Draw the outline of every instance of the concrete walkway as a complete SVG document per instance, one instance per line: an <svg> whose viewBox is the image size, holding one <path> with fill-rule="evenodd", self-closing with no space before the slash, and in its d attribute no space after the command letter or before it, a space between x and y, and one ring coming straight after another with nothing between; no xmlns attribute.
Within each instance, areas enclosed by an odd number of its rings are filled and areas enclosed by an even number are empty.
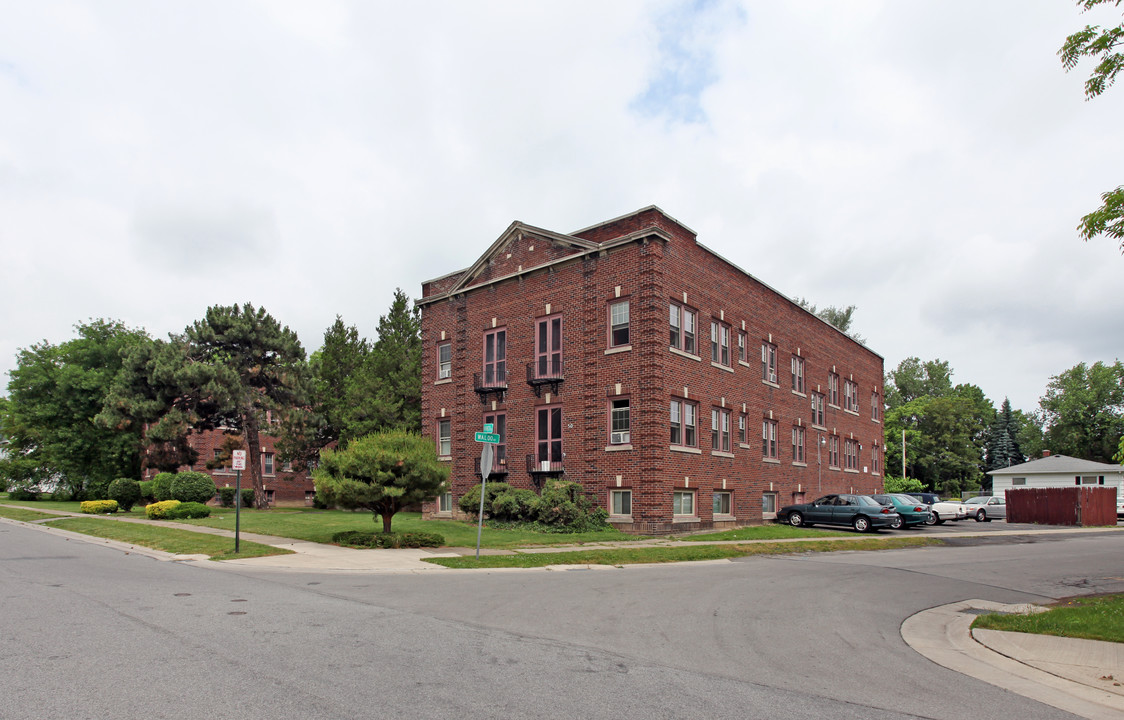
<svg viewBox="0 0 1124 720"><path fill-rule="evenodd" d="M1124 644L987 630L971 630L972 619L982 612L1031 612L1041 609L1030 605L1007 605L981 600L970 600L925 610L907 619L900 628L903 639L920 654L945 667L1091 720L1124 718ZM251 533L240 533L240 538L289 550L291 554L213 562L200 555L175 555L134 545L78 534L40 524L46 520L23 522L0 518L0 522L30 526L49 532L167 561L189 562L210 568L269 570L283 572L384 573L434 573L463 572L424 562L424 558L460 556L475 553L474 548L410 549L355 549ZM701 544L664 538L630 542L523 548L503 551L483 550L481 554L560 553L603 548L696 546ZM231 531L171 522L119 517L117 521L156 524L234 538ZM942 533L940 537L1026 535L1026 531L1003 531ZM1066 533L1117 532L1115 528L1058 528L1034 532ZM754 542L798 542L804 540L718 541L705 544L748 544ZM58 516L90 517L69 512L40 510ZM509 572L548 571L556 567L503 570Z"/></svg>

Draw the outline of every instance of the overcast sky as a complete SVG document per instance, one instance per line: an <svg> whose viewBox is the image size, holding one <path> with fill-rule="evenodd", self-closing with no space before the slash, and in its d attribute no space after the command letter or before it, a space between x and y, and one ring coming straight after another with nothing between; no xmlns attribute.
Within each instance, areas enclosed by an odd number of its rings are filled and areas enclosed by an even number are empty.
<svg viewBox="0 0 1124 720"><path fill-rule="evenodd" d="M307 352L316 349L337 314L371 338L397 286L416 299L422 281L470 266L513 220L567 233L654 203L698 232L699 241L783 293L823 305L857 305L855 328L892 368L908 356L950 361L956 382L978 384L997 405L1008 395L1016 408L1034 410L1050 378L1079 362L1112 361L1124 354L1124 258L1113 241L1081 242L1074 228L1104 192L1124 182L1124 86L1084 102L1088 63L1066 75L1055 54L1067 35L1088 23L1119 24L1121 9L1081 14L1072 0L929 0L757 2L330 2L200 2L0 0L0 303L0 373L14 368L16 351L42 339L61 344L88 318L114 318L161 338L200 318L209 305L252 302L298 332Z"/></svg>

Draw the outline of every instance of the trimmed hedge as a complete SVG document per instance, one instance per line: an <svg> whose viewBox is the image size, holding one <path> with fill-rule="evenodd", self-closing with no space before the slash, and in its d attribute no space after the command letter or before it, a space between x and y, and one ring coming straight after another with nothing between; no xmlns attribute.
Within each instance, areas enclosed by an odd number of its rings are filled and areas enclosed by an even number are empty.
<svg viewBox="0 0 1124 720"><path fill-rule="evenodd" d="M480 485L478 484L458 499L458 506L463 512L474 517L478 514L480 507ZM488 482L487 486L484 507L485 514L489 514L494 500L497 495L512 489L508 483L502 482Z"/></svg>
<svg viewBox="0 0 1124 720"><path fill-rule="evenodd" d="M235 493L236 489L232 487L225 487L217 489L221 506L227 508L233 508L235 503ZM241 507L246 508L252 508L254 503L254 489L241 488Z"/></svg>
<svg viewBox="0 0 1124 720"><path fill-rule="evenodd" d="M196 502L184 502L166 512L166 519L204 518L210 516L211 510L207 505Z"/></svg>
<svg viewBox="0 0 1124 720"><path fill-rule="evenodd" d="M205 503L213 498L216 493L216 487L212 478L207 474L200 472L184 472L174 475L170 487L171 498L186 503Z"/></svg>
<svg viewBox="0 0 1124 720"><path fill-rule="evenodd" d="M335 533L332 537L332 542L341 545L358 548L404 548L437 547L443 546L445 541L444 537L438 534L421 532L389 533L351 530Z"/></svg>
<svg viewBox="0 0 1124 720"><path fill-rule="evenodd" d="M167 519L167 513L180 505L180 501L174 500L166 500L147 505L145 509L145 514L148 519Z"/></svg>
<svg viewBox="0 0 1124 720"><path fill-rule="evenodd" d="M161 502L168 501L173 499L171 492L171 484L176 474L164 472L156 475L152 481L153 499L157 502Z"/></svg>
<svg viewBox="0 0 1124 720"><path fill-rule="evenodd" d="M110 514L118 512L118 502L115 500L93 500L81 502L80 507L81 512L87 514Z"/></svg>
<svg viewBox="0 0 1124 720"><path fill-rule="evenodd" d="M153 494L154 490L154 481L140 481L138 484L141 494L141 502L148 504L156 501Z"/></svg>
<svg viewBox="0 0 1124 720"><path fill-rule="evenodd" d="M132 508L141 501L141 491L140 484L136 481L130 478L117 478L109 485L108 492L109 499L117 501L119 507L122 512L131 512Z"/></svg>

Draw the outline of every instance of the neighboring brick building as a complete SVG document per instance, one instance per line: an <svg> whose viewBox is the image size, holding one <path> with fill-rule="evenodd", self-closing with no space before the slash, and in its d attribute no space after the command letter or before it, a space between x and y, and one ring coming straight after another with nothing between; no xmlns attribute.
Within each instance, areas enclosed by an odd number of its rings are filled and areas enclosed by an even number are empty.
<svg viewBox="0 0 1124 720"><path fill-rule="evenodd" d="M312 506L314 497L314 485L310 470L294 472L291 467L278 461L274 437L261 433L259 437L261 446L261 459L263 486L269 505ZM198 454L198 461L192 466L182 466L179 471L198 471L210 475L218 488L236 486L236 472L228 466L209 470L205 464L220 453L224 438L223 430L207 430L190 433L188 443ZM143 472L143 480L151 480L158 471L147 467ZM243 488L253 488L245 470L242 474L241 484Z"/></svg>
<svg viewBox="0 0 1124 720"><path fill-rule="evenodd" d="M472 434L491 422L502 438L491 479L535 489L550 475L578 481L621 529L642 533L662 533L758 523L773 516L777 507L819 492L876 492L882 485L883 358L698 243L694 232L654 206L566 235L514 222L472 267L423 283L421 306L424 350L422 424L451 468L452 492L424 509L429 517L454 516L457 499L477 483L480 448Z"/></svg>

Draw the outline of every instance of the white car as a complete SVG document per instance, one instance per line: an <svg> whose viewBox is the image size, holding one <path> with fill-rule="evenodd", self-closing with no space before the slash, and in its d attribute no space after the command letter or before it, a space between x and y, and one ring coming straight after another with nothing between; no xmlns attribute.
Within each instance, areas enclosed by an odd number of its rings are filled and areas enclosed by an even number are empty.
<svg viewBox="0 0 1124 720"><path fill-rule="evenodd" d="M969 516L974 517L977 522L983 522L992 520L994 518L1001 518L1006 519L1005 497L995 496L996 497L982 496L970 498L963 503L967 507Z"/></svg>

